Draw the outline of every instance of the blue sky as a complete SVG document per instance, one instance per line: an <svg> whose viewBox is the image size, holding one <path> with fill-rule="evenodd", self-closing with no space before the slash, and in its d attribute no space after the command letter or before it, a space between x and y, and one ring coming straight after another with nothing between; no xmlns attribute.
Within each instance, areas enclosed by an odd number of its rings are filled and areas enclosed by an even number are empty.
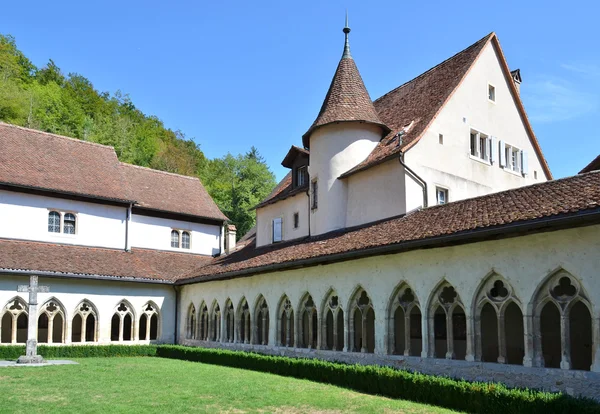
<svg viewBox="0 0 600 414"><path fill-rule="evenodd" d="M596 125L600 114L600 36L597 31L598 2L518 1L486 2L323 1L279 2L106 1L98 2L72 1L53 2L33 0L3 4L0 16L0 33L15 35L19 47L41 68L51 57L65 73L76 72L88 77L98 90L113 92L120 89L145 113L157 115L169 128L178 129L196 140L209 158L244 152L255 144L279 179L287 172L279 165L291 144L301 145L301 136L315 119L344 46L342 30L345 10L349 9L352 52L373 100L459 51L492 31L497 33L511 69L522 69L522 99L555 178L574 174L600 153L600 133Z"/></svg>

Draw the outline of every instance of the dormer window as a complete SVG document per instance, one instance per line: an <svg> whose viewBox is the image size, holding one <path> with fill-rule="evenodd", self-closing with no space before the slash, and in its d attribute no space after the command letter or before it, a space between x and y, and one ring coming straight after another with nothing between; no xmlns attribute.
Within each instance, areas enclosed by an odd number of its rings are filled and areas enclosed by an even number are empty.
<svg viewBox="0 0 600 414"><path fill-rule="evenodd" d="M300 187L305 185L307 181L307 167L305 166L301 166L296 169L296 187Z"/></svg>

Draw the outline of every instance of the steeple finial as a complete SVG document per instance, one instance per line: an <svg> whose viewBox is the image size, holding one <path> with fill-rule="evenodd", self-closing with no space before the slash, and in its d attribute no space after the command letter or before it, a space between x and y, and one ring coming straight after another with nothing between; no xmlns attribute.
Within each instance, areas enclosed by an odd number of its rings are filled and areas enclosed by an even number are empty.
<svg viewBox="0 0 600 414"><path fill-rule="evenodd" d="M347 58L352 58L350 51L349 42L349 36L348 36L351 30L349 27L348 22L348 13L346 9L346 13L345 26L343 29L343 31L345 35L345 42L344 49L342 57L342 59Z"/></svg>

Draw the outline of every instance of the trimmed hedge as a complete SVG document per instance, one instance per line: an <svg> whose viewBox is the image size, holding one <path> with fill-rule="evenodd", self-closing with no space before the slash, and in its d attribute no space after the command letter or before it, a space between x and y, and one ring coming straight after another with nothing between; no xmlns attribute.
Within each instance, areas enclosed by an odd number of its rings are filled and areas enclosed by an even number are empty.
<svg viewBox="0 0 600 414"><path fill-rule="evenodd" d="M97 357L122 357L145 356L156 356L156 352L157 346L153 345L83 345L61 346L48 346L40 345L38 348L38 353L45 358L74 358ZM8 346L0 346L0 359L5 360L15 360L20 356L25 354L25 346L19 345L10 345Z"/></svg>
<svg viewBox="0 0 600 414"><path fill-rule="evenodd" d="M265 372L336 385L362 392L430 404L473 413L579 413L600 413L600 404L590 399L573 397L563 394L524 389L511 389L501 384L491 383L472 382L410 372L381 366L351 365L320 360L271 356L247 352L168 345L162 345L157 347L157 356L219 365Z"/></svg>

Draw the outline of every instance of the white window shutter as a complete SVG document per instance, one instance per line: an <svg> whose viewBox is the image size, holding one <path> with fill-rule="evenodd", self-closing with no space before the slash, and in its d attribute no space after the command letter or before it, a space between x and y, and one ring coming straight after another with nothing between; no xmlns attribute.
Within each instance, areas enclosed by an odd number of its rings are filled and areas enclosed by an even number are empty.
<svg viewBox="0 0 600 414"><path fill-rule="evenodd" d="M273 242L277 242L282 240L282 219L280 218L276 218L274 219L273 220Z"/></svg>
<svg viewBox="0 0 600 414"><path fill-rule="evenodd" d="M499 143L499 149L500 155L499 159L500 167L505 167L506 165L506 156L505 145L504 141L500 140Z"/></svg>
<svg viewBox="0 0 600 414"><path fill-rule="evenodd" d="M497 159L497 154L498 146L497 137L493 136L491 138L490 152L489 150L490 158L490 162L493 164Z"/></svg>
<svg viewBox="0 0 600 414"><path fill-rule="evenodd" d="M528 173L528 154L526 150L521 150L521 171L523 175L527 175Z"/></svg>

